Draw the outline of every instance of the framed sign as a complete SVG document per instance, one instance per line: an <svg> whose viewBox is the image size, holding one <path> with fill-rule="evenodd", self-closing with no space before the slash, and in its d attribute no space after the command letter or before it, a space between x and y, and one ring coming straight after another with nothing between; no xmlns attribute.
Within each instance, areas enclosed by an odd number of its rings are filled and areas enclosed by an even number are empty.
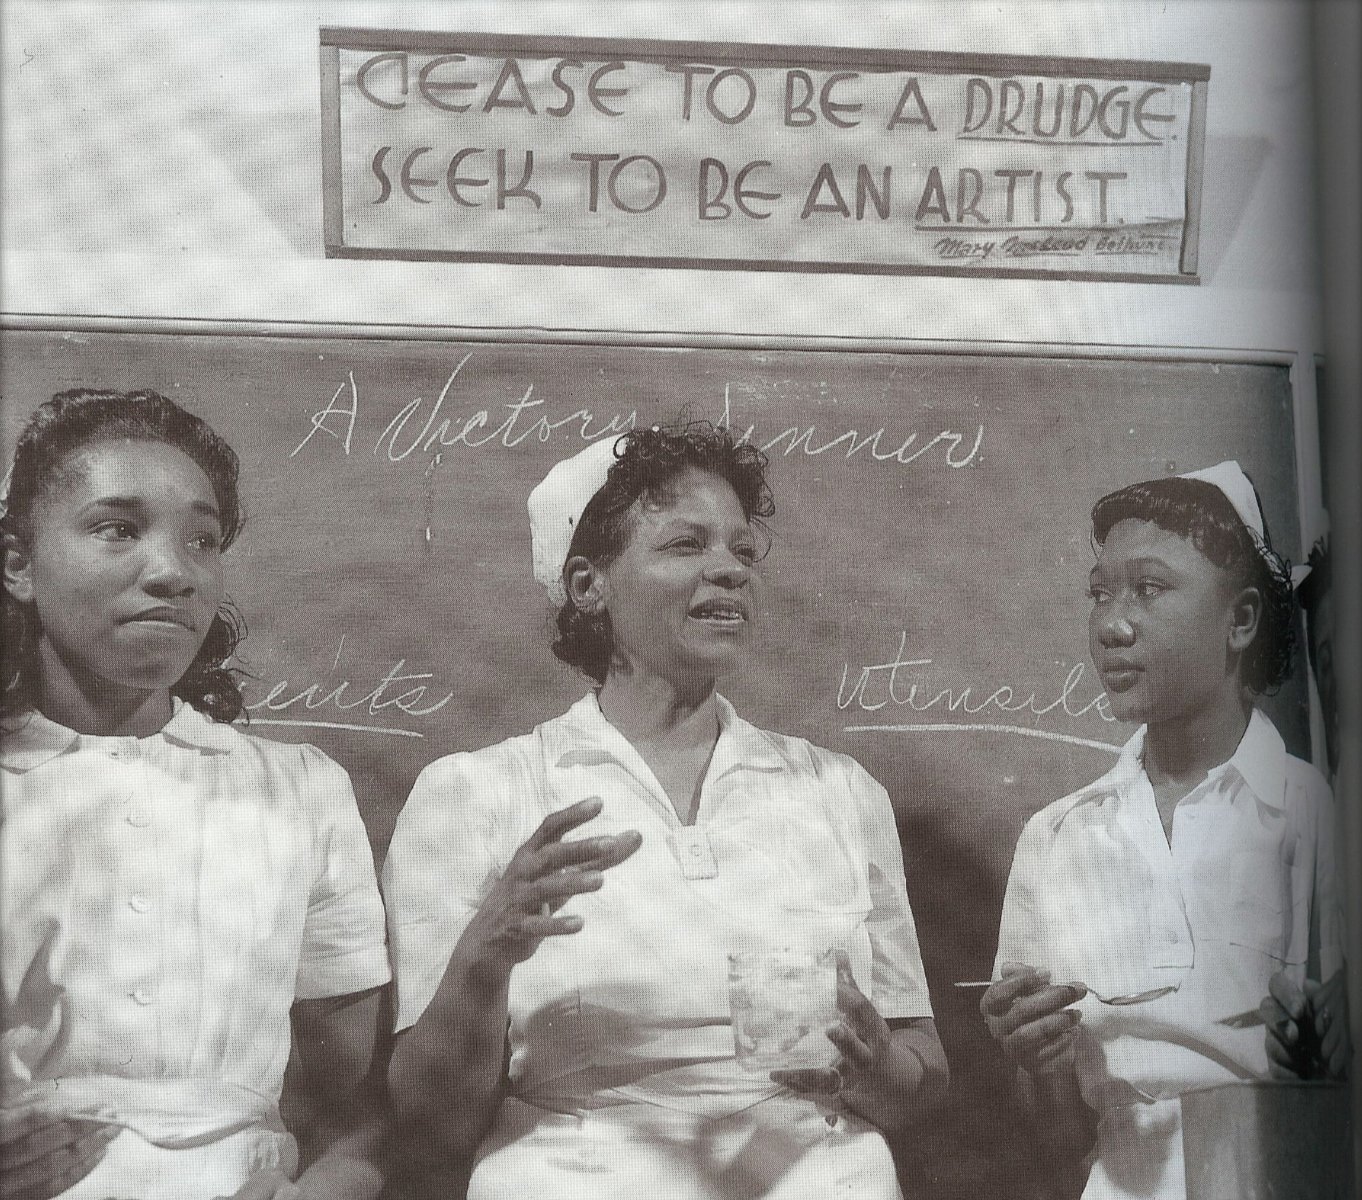
<svg viewBox="0 0 1362 1200"><path fill-rule="evenodd" d="M324 224L327 256L502 263L1195 282L1208 69L1207 65L810 47L322 28L321 35Z"/></svg>

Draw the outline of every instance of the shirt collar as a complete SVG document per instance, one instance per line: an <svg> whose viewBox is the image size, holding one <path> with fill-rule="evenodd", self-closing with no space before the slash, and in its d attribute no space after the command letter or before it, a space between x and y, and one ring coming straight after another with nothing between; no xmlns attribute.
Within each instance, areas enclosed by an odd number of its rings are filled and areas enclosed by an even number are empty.
<svg viewBox="0 0 1362 1200"><path fill-rule="evenodd" d="M0 766L8 770L22 772L31 770L73 749L90 748L127 739L83 734L51 720L35 709L0 728ZM215 722L179 698L173 698L173 712L171 718L163 728L143 742L159 737L178 745L208 753L224 753L230 751L240 734L229 725Z"/></svg>
<svg viewBox="0 0 1362 1200"><path fill-rule="evenodd" d="M1257 798L1268 806L1280 810L1285 808L1286 748L1280 734L1268 718L1255 707L1240 742L1230 759L1208 772L1208 779L1215 780L1233 771ZM1124 746L1114 767L1075 797L1075 803L1111 795L1130 796L1133 787L1144 773L1143 754L1147 726L1141 726ZM1066 806L1064 812L1057 814L1056 825L1073 806Z"/></svg>
<svg viewBox="0 0 1362 1200"><path fill-rule="evenodd" d="M629 764L638 754L632 745L603 715L596 695L593 691L572 705L563 716L545 726L550 757L559 766L611 761ZM790 764L769 735L741 718L727 698L716 694L719 734L708 774L711 781L733 769L782 770Z"/></svg>
<svg viewBox="0 0 1362 1200"><path fill-rule="evenodd" d="M1226 769L1235 771L1259 800L1270 807L1281 810L1285 808L1287 750L1282 737L1270 720L1254 707L1247 727L1238 747L1226 765Z"/></svg>

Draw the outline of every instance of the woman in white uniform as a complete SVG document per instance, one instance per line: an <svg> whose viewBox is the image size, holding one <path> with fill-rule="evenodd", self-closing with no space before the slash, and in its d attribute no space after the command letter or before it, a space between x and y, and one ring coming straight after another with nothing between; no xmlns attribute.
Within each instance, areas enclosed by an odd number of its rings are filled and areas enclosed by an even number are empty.
<svg viewBox="0 0 1362 1200"><path fill-rule="evenodd" d="M19 437L0 523L5 568L0 614L0 919L0 1192L9 1200L215 1200L359 1200L379 1192L377 1099L370 1085L388 967L382 907L369 846L347 773L313 746L274 744L233 727L244 703L228 662L240 633L224 600L224 555L241 526L237 455L204 422L157 393L79 389L59 394L35 412ZM314 1117L298 1146L279 1114L291 1052L301 1069L288 1088L307 1082Z"/></svg>
<svg viewBox="0 0 1362 1200"><path fill-rule="evenodd" d="M1004 902L994 984L980 1003L989 1028L1018 1074L1043 1142L1088 1155L1085 1200L1185 1200L1181 1096L1197 1089L1269 1077L1342 1078L1349 1059L1339 896L1334 863L1331 792L1317 770L1288 754L1276 729L1252 701L1287 675L1296 616L1289 571L1270 548L1255 490L1236 463L1226 462L1199 473L1130 485L1099 500L1092 513L1097 559L1091 577L1090 648L1116 717L1142 724L1106 776L1035 814L1019 839Z"/></svg>
<svg viewBox="0 0 1362 1200"><path fill-rule="evenodd" d="M493 747L441 759L423 771L396 829L384 873L397 992L397 1041L389 1077L399 1126L410 1134L407 1162L430 1196L448 1196L473 1155L470 1200L510 1197L849 1197L890 1200L900 1194L884 1132L910 1122L942 1094L948 1073L932 1018L891 809L885 791L850 758L748 725L716 691L717 677L738 667L754 616L761 521L773 511L761 453L707 424L610 438L557 465L530 497L536 576L560 605L555 655L587 673L596 687L560 717ZM748 1073L735 1058L727 985L729 953L789 947L838 950L840 1019L829 1027L831 1067Z"/></svg>

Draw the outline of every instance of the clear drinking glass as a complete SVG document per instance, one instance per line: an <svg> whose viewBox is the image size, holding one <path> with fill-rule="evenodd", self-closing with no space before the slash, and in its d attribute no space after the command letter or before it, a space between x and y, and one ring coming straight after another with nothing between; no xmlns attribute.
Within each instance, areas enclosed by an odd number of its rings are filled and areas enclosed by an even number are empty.
<svg viewBox="0 0 1362 1200"><path fill-rule="evenodd" d="M830 1067L836 1052L825 1030L838 1019L835 955L831 949L818 951L798 947L736 952L729 955L729 995L736 1056L741 1066L748 1071L764 1073L778 1069Z"/></svg>

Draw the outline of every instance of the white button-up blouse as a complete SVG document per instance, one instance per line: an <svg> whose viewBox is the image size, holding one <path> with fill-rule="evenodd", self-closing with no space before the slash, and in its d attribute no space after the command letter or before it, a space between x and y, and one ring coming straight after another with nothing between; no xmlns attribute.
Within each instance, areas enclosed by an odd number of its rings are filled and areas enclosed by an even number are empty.
<svg viewBox="0 0 1362 1200"><path fill-rule="evenodd" d="M465 925L515 852L548 813L596 795L605 802L602 813L570 837L640 830L642 849L606 874L602 890L572 899L562 910L585 918L580 933L547 940L512 973L509 1005L512 1091L523 1100L566 1111L619 1102L640 1102L709 1115L738 1111L779 1090L764 1077L746 1074L735 1063L727 987L727 956L732 950L793 945L846 948L858 983L885 1017L929 1017L931 1012L891 807L884 789L848 757L753 727L720 699L720 734L701 792L694 825L684 826L645 762L587 695L562 716L497 746L442 758L423 771L397 824L384 871L400 1029L413 1025L430 1001Z"/></svg>
<svg viewBox="0 0 1362 1200"><path fill-rule="evenodd" d="M1055 981L1080 981L1104 995L1130 995L1167 986L1175 991L1143 1003L1113 1007L1086 996L1075 1057L1082 1092L1093 1109L1111 1115L1099 1131L1098 1157L1085 1197L1181 1197L1185 1190L1176 1097L1190 1090L1268 1075L1263 1026L1254 1016L1274 973L1283 969L1299 984L1307 975L1327 980L1343 963L1343 922L1334 857L1334 819L1331 792L1317 769L1288 754L1276 728L1256 709L1235 753L1178 803L1168 839L1142 762L1144 729L1127 742L1115 767L1094 783L1040 811L1028 822L1019 840L1006 890L995 970L1012 961L1050 970ZM1147 1115L1114 1116L1129 1105Z"/></svg>
<svg viewBox="0 0 1362 1200"><path fill-rule="evenodd" d="M312 746L275 744L215 722L180 702L163 730L143 739L81 735L34 713L9 724L0 740L3 823L0 827L0 909L5 936L0 957L4 1004L0 1064L7 1101L36 1099L63 1112L91 1112L127 1125L158 1146L190 1144L254 1123L278 1124L275 1110L290 1049L289 1009L295 1000L347 994L384 983L389 977L382 910L370 849L346 772Z"/></svg>

